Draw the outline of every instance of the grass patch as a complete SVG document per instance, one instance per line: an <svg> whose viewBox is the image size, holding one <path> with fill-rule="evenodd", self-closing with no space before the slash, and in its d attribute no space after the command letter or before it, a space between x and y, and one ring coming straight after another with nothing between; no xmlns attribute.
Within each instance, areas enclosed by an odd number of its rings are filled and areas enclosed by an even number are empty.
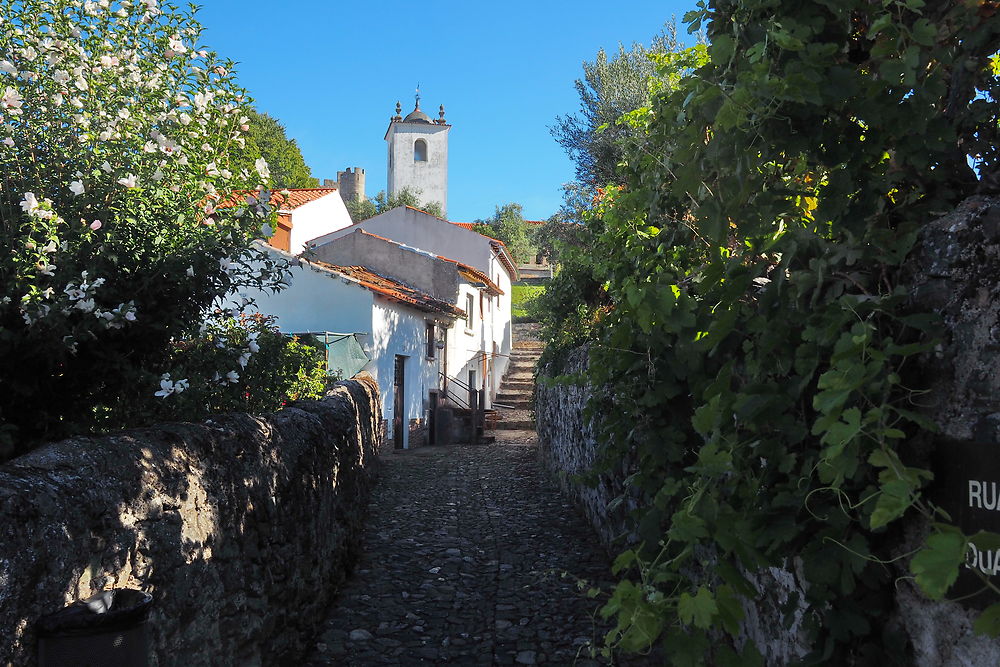
<svg viewBox="0 0 1000 667"><path fill-rule="evenodd" d="M512 285L512 316L517 322L534 321L537 319L531 306L535 300L545 291L545 285L536 285L524 284L524 285Z"/></svg>

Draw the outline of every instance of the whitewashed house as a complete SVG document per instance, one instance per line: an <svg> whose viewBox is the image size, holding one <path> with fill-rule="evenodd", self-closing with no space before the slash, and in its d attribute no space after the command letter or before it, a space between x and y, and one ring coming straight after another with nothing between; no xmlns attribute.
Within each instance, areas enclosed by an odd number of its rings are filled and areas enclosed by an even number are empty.
<svg viewBox="0 0 1000 667"><path fill-rule="evenodd" d="M257 311L275 317L280 330L287 333L327 332L354 333L371 360L365 368L377 380L382 396L386 435L399 448L409 448L411 432L423 431L428 420L431 401L440 384L444 365L438 342L440 333L464 324L467 314L453 303L441 300L422 290L358 265L342 266L316 261L307 261L271 247L267 251L293 262L288 288L278 293L254 292L244 295L254 299ZM451 272L458 274L457 266Z"/></svg>
<svg viewBox="0 0 1000 667"><path fill-rule="evenodd" d="M490 276L468 264L355 228L351 233L317 247L311 251L311 259L342 266L363 263L365 268L383 275L390 275L398 281L427 293L464 311L464 317L451 328L439 327L427 334L436 341L441 353L440 365L442 374L439 389L457 397L460 405L469 406L468 400L460 395L463 390L486 388L485 407L491 407L508 357L501 357L502 363L497 363L498 345L493 332L502 331L509 322L509 315L505 320L499 304L508 295Z"/></svg>
<svg viewBox="0 0 1000 667"><path fill-rule="evenodd" d="M492 296L489 289L479 289L476 294L464 293L459 305L469 318L463 334L478 351L479 368L462 370L454 367L448 369L464 375L463 381L473 380L477 388L486 390L490 402L495 395L508 366L512 340L511 303L511 284L518 279L517 268L503 243L475 232L465 227L411 207L399 207L358 223L332 231L310 241L305 256L320 258L336 256L343 257L342 251L323 248L359 230L393 241L412 250L418 249L440 258L447 258L471 267L488 277L500 293ZM385 270L393 269L392 275L396 276L403 269L386 266ZM468 375L469 370L476 371L472 376Z"/></svg>
<svg viewBox="0 0 1000 667"><path fill-rule="evenodd" d="M336 186L321 188L295 188L272 192L271 201L278 209L278 217L277 226L269 242L274 247L294 255L302 252L307 242L311 239L334 230L350 226L353 222Z"/></svg>

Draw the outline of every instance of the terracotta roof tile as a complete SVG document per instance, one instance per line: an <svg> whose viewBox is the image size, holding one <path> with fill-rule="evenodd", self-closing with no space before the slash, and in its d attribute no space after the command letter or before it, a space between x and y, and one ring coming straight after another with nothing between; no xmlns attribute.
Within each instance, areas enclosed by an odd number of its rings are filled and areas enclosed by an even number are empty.
<svg viewBox="0 0 1000 667"><path fill-rule="evenodd" d="M271 192L271 202L276 205L279 210L283 211L292 210L337 191L337 187L324 187L320 188L289 188L287 197L277 190ZM251 190L245 191L235 191L217 204L218 208L238 206L245 205L247 196L257 196L259 191Z"/></svg>
<svg viewBox="0 0 1000 667"><path fill-rule="evenodd" d="M333 193L337 192L337 188L333 187L324 187L322 188L291 188L286 190L290 193L286 196L280 193L283 191L274 191L272 194L272 201L282 210L289 210L294 209Z"/></svg>
<svg viewBox="0 0 1000 667"><path fill-rule="evenodd" d="M460 317L465 317L465 311L451 304L440 300L388 277L381 275L362 266L338 266L319 261L312 261L311 263L352 279L362 286L391 300L408 305L427 312L439 312Z"/></svg>

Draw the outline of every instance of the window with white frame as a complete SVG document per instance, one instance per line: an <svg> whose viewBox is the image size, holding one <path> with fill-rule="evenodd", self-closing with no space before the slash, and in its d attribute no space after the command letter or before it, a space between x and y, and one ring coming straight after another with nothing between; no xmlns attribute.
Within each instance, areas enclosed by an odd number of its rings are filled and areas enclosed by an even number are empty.
<svg viewBox="0 0 1000 667"><path fill-rule="evenodd" d="M471 330L473 327L475 302L474 297L471 293L466 295L466 329Z"/></svg>

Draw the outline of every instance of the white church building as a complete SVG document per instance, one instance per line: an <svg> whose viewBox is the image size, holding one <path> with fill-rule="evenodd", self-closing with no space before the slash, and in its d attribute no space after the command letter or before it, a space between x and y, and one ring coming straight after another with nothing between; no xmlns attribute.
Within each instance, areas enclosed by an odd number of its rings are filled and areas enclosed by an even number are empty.
<svg viewBox="0 0 1000 667"><path fill-rule="evenodd" d="M414 109L405 118L401 116L401 104L397 102L395 115L391 119L384 138L387 144L387 189L390 196L407 188L420 191L420 200L427 203L438 201L441 205L442 215L447 217L448 159L448 134L451 127L446 121L443 104L439 108L439 119L432 119L420 109L420 97L418 91Z"/></svg>

